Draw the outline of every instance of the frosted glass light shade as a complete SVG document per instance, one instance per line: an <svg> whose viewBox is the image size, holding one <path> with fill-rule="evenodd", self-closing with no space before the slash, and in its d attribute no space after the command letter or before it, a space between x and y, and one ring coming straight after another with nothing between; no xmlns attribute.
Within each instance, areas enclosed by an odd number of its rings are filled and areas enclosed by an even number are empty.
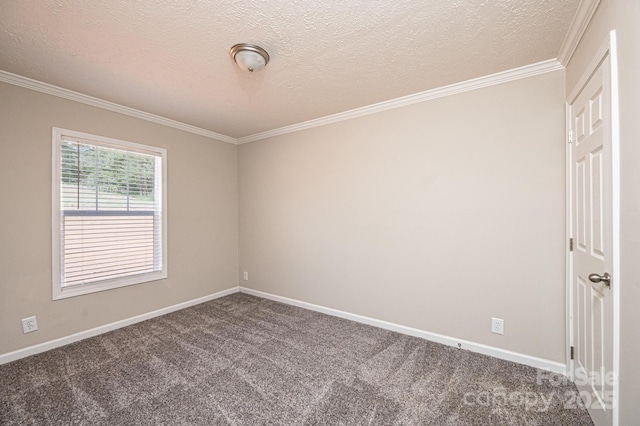
<svg viewBox="0 0 640 426"><path fill-rule="evenodd" d="M230 51L230 55L241 69L250 72L254 72L259 71L264 68L269 61L269 56L267 52L258 46L244 43L233 45Z"/></svg>

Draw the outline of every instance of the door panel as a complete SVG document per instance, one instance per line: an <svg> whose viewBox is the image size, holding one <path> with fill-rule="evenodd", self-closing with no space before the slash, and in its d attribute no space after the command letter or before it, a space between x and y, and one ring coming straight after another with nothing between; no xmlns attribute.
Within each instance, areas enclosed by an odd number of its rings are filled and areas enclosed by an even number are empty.
<svg viewBox="0 0 640 426"><path fill-rule="evenodd" d="M591 189L590 199L591 203L591 216L592 236L591 255L603 261L604 261L603 218L602 182L603 178L602 173L602 162L603 152L601 147L590 154L591 164L590 163L591 179L590 185Z"/></svg>
<svg viewBox="0 0 640 426"><path fill-rule="evenodd" d="M572 189L573 235L577 243L572 256L573 266L572 288L573 308L573 342L575 353L573 376L583 399L596 425L608 425L612 423L611 384L606 373L613 371L612 310L611 290L604 282L594 283L588 277L594 273L601 275L612 270L612 206L611 202L612 182L610 69L610 60L608 55L594 72L570 107L570 121L571 129L576 138L571 151L573 184Z"/></svg>
<svg viewBox="0 0 640 426"><path fill-rule="evenodd" d="M586 338L587 332L587 327L586 310L587 302L586 298L587 292L587 285L578 275L577 279L578 289L577 293L578 313L576 324L579 329L577 334L578 340L576 347L577 349L577 360L583 366L587 364L587 342Z"/></svg>
<svg viewBox="0 0 640 426"><path fill-rule="evenodd" d="M577 228L575 232L577 239L577 249L585 253L587 247L586 208L587 196L586 192L587 188L586 183L586 167L584 157L576 162L576 175L575 179L576 183L576 188L575 193L577 198L575 209L577 215L576 220Z"/></svg>

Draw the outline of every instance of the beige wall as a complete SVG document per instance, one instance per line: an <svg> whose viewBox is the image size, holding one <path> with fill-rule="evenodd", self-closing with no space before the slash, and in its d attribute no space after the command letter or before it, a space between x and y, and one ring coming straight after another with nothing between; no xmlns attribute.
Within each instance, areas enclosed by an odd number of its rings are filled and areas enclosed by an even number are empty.
<svg viewBox="0 0 640 426"><path fill-rule="evenodd" d="M251 273L247 287L564 363L564 100L610 29L617 29L619 44L622 170L621 288L621 424L631 424L640 417L640 370L636 366L640 345L640 309L640 202L640 120L636 119L640 101L640 3L632 0L603 0L565 73L556 72L237 147L181 131L2 83L0 89L0 195L2 206L0 232L0 354L227 289L237 284L238 173L240 180L240 269ZM164 147L169 151L169 279L57 301L51 299L51 127L55 126ZM24 336L21 331L20 318L37 314L41 330ZM506 319L506 335L498 336L488 332L491 315Z"/></svg>
<svg viewBox="0 0 640 426"><path fill-rule="evenodd" d="M0 83L0 197L2 203L0 229L0 354L8 352L214 293L237 285L237 147L171 128L6 84ZM52 301L51 265L51 135L54 126L166 148L168 152L168 279L60 300ZM26 335L22 334L20 319L37 314L40 330Z"/></svg>
<svg viewBox="0 0 640 426"><path fill-rule="evenodd" d="M640 344L640 162L640 27L638 21L640 14L640 2L633 0L602 0L600 5L567 69L567 92L571 91L605 39L608 32L613 29L617 30L619 65L619 102L620 114L621 184L621 270L617 282L621 297L620 408L620 425L638 424L640 420L640 370L639 364Z"/></svg>
<svg viewBox="0 0 640 426"><path fill-rule="evenodd" d="M240 230L240 269L250 273L249 288L560 362L565 363L564 170L564 71L559 71L334 124L239 146ZM491 316L505 319L505 336L490 333Z"/></svg>

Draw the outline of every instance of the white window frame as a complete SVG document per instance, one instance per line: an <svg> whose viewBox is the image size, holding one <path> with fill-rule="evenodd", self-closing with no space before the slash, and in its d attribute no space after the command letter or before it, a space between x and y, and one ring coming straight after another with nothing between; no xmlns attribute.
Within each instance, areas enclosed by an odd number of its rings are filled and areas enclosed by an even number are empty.
<svg viewBox="0 0 640 426"><path fill-rule="evenodd" d="M86 294L137 284L164 279L168 278L167 223L167 153L165 149L91 134L54 127L52 131L52 266L53 300L61 299ZM92 145L118 149L161 157L161 202L162 214L161 218L162 228L161 232L162 266L161 271L103 280L98 282L66 287L62 287L62 279L61 226L60 186L61 172L61 146L64 137L83 140Z"/></svg>

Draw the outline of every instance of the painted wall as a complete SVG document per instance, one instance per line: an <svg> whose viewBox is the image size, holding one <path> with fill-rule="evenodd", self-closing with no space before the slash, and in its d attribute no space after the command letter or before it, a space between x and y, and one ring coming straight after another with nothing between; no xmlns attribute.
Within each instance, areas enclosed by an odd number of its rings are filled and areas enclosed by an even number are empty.
<svg viewBox="0 0 640 426"><path fill-rule="evenodd" d="M237 285L237 147L182 131L0 82L0 199L2 204L0 226L0 354L54 339L214 293ZM168 279L60 300L52 301L51 252L51 133L54 126L166 148L168 153ZM40 331L23 335L20 320L31 315L37 315Z"/></svg>
<svg viewBox="0 0 640 426"><path fill-rule="evenodd" d="M621 298L620 373L620 425L638 424L640 420L640 370L638 366L640 350L640 160L640 28L637 21L640 16L640 2L631 0L608 0L601 2L579 46L567 67L567 93L571 91L588 64L604 41L608 32L613 29L617 31L618 42L620 130L621 168L620 172L621 186L621 270L617 282Z"/></svg>
<svg viewBox="0 0 640 426"><path fill-rule="evenodd" d="M249 288L559 362L565 363L564 119L564 71L559 71L239 146L240 270L250 272L250 281L241 283ZM490 333L491 316L505 319L505 336Z"/></svg>

